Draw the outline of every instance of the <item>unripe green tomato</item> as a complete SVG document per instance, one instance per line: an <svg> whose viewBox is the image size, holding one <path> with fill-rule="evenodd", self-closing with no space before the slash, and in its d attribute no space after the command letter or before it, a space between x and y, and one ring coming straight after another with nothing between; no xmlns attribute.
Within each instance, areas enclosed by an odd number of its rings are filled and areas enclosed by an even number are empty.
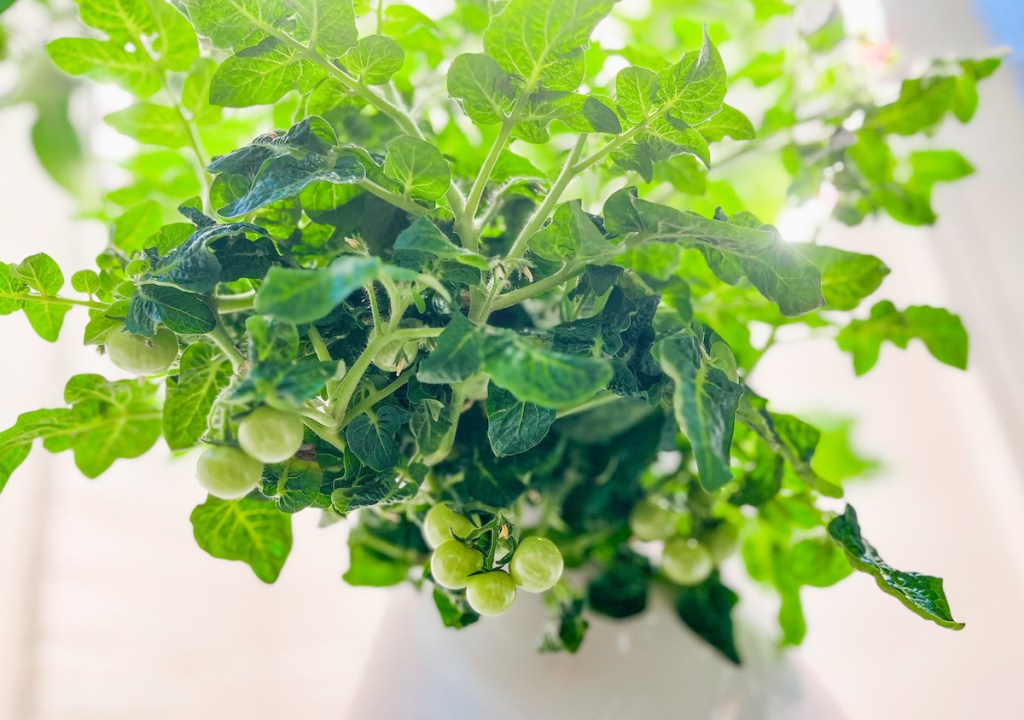
<svg viewBox="0 0 1024 720"><path fill-rule="evenodd" d="M430 561L431 573L438 584L449 589L460 589L467 586L470 574L482 568L484 557L482 553L475 549L467 547L457 540L449 539L440 544L434 551Z"/></svg>
<svg viewBox="0 0 1024 720"><path fill-rule="evenodd" d="M555 544L547 538L532 536L524 539L517 547L509 564L509 569L514 582L528 592L539 593L545 592L553 587L561 577L564 567L563 557Z"/></svg>
<svg viewBox="0 0 1024 720"><path fill-rule="evenodd" d="M240 449L223 446L214 446L209 448L200 456L197 467L197 477L201 486L211 494L219 498L229 500L242 498L258 486L262 477L263 464L251 457Z"/></svg>
<svg viewBox="0 0 1024 720"><path fill-rule="evenodd" d="M663 551L661 569L670 580L680 585L695 585L704 581L712 572L714 565L708 550L693 539L681 537L675 537L667 540Z"/></svg>
<svg viewBox="0 0 1024 720"><path fill-rule="evenodd" d="M469 578L466 597L471 608L481 615L492 616L501 614L507 611L514 602L516 594L516 583L509 574L503 571L496 570Z"/></svg>
<svg viewBox="0 0 1024 720"><path fill-rule="evenodd" d="M400 366L404 369L414 363L418 355L420 342L417 338L410 340L399 340L387 344L377 352L373 359L373 364L384 372L391 373L397 372ZM400 326L404 328L423 326L421 322L414 320L406 320ZM373 342L376 337L376 328L369 333L368 342Z"/></svg>
<svg viewBox="0 0 1024 720"><path fill-rule="evenodd" d="M732 523L722 523L706 534L702 539L702 544L707 548L714 563L719 564L732 555L737 549L739 542L739 530Z"/></svg>
<svg viewBox="0 0 1024 720"><path fill-rule="evenodd" d="M178 341L175 333L161 326L151 338L135 335L120 329L113 330L106 337L104 342L108 357L118 367L126 371L139 376L153 375L165 372L173 363L178 354Z"/></svg>
<svg viewBox="0 0 1024 720"><path fill-rule="evenodd" d="M637 539L645 541L665 540L676 533L678 514L666 505L653 498L646 498L635 506L630 516L630 527Z"/></svg>
<svg viewBox="0 0 1024 720"><path fill-rule="evenodd" d="M423 528L425 540L431 548L436 548L443 543L452 538L452 532L463 538L475 529L473 523L467 518L455 512L445 503L438 503L431 508L425 516Z"/></svg>
<svg viewBox="0 0 1024 720"><path fill-rule="evenodd" d="M302 445L304 430L302 420L296 415L265 406L261 406L243 418L238 429L238 441L244 451L257 460L269 464L280 463L292 458Z"/></svg>

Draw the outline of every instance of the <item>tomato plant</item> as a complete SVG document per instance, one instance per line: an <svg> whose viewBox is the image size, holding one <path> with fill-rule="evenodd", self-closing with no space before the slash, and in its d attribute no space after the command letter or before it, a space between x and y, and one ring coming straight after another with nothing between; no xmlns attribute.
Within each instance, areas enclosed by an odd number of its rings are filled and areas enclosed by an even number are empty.
<svg viewBox="0 0 1024 720"><path fill-rule="evenodd" d="M33 132L44 168L111 231L95 265L69 275L45 252L0 265L0 314L22 313L43 341L55 342L71 309L89 314L83 341L138 378L117 381L82 373L67 383L64 406L28 412L0 435L0 490L38 441L49 451L71 450L82 473L95 478L120 459L141 456L162 437L173 450L199 449L198 484L211 494L191 515L198 545L214 556L246 562L263 581L275 581L290 551L292 514L308 511L350 520L348 583L429 583L445 624L459 627L509 608L519 587L548 594L558 630L544 647L578 649L589 612L624 617L642 612L652 591L674 594L679 618L737 663L730 616L737 599L716 568L737 550L751 577L779 593L785 643L802 638L801 587L830 585L860 570L920 617L957 630L939 578L892 569L863 536L854 508L827 504L843 495L844 458L822 458L818 429L761 397L753 371L782 337L832 336L860 376L879 363L881 346L920 342L941 363L966 368L967 336L959 317L945 309L884 299L884 259L819 243L817 231L786 239L774 223L811 203L847 226L877 215L915 225L935 222L934 189L971 173L967 159L931 140L942 123L969 121L998 58L935 61L907 78L867 63L839 10L820 15L796 2L650 2L643 18L610 0L458 0L450 4L331 0L116 0L77 0L83 27L46 44L47 64L30 55L34 41L11 43L8 62L27 69L8 101L35 103L41 120ZM70 92L90 93L91 82L116 85L134 98L103 121L134 142L135 155L112 159L68 113ZM57 34L67 22L35 23Z"/></svg>

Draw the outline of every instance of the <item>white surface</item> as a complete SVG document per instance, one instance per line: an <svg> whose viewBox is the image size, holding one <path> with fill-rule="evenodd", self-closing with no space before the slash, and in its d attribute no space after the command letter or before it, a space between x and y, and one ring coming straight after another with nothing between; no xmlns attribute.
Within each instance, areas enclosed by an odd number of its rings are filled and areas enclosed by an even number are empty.
<svg viewBox="0 0 1024 720"><path fill-rule="evenodd" d="M1020 109L1007 77L984 89L983 112L971 129L955 137L979 168L978 176L938 195L944 220L936 230L911 231L885 224L830 238L855 249L879 252L895 270L883 293L900 304L943 302L964 313L973 334L972 372L965 375L934 363L921 348L884 350L879 366L862 380L853 380L848 359L828 344L780 349L759 371L756 385L783 409L854 413L860 417L863 449L886 460L887 471L872 483L853 486L848 494L860 513L865 532L893 564L945 576L954 612L969 625L961 634L944 631L913 617L863 576L804 596L811 630L801 654L852 720L902 718L1024 717L1024 694L1017 691L1024 626L1018 614L1024 601L1021 481L1009 439L1020 436L1019 332L1024 316L1015 274L1022 250L1012 217L1022 195ZM4 720L116 720L245 717L251 720L344 718L391 593L348 588L339 581L346 555L341 527L318 530L312 515L298 518L294 552L277 586L262 586L243 565L212 560L195 547L188 522L189 509L200 500L189 459L174 463L161 448L90 483L79 475L67 454L51 458L37 448L0 497L0 717ZM32 252L48 251L67 268L84 267L102 244L101 228L68 220L73 208L38 170L27 146L28 112L5 112L0 115L5 160L0 175L0 258L13 262ZM7 427L21 411L56 403L71 367L111 372L107 364L76 345L84 317L71 313L63 341L56 348L34 338L22 316L1 317L5 353L0 354L0 425ZM954 37L972 51L986 46L961 2L892 2L894 39L923 55L956 47L941 44Z"/></svg>

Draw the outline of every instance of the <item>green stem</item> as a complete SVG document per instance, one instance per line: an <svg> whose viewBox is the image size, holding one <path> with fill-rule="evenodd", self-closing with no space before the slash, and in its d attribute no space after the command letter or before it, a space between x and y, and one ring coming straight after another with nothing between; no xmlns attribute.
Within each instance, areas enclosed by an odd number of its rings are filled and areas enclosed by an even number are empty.
<svg viewBox="0 0 1024 720"><path fill-rule="evenodd" d="M376 291L373 283L368 283L364 288L369 300L375 332L379 333L383 331L383 324L380 313L378 300L376 295Z"/></svg>
<svg viewBox="0 0 1024 720"><path fill-rule="evenodd" d="M343 453L345 452L346 448L344 443L336 432L318 422L310 418L303 418L303 423L315 434L323 440Z"/></svg>
<svg viewBox="0 0 1024 720"><path fill-rule="evenodd" d="M323 362L329 362L333 360L322 336L315 326L311 325L308 330L307 334L313 347L315 353L318 359Z"/></svg>
<svg viewBox="0 0 1024 720"><path fill-rule="evenodd" d="M566 281L581 274L586 268L585 264L566 264L556 273L518 289L497 296L490 305L490 311L497 311L520 303L527 299L534 297L556 287Z"/></svg>
<svg viewBox="0 0 1024 720"><path fill-rule="evenodd" d="M406 197L393 192L377 184L370 180L362 180L358 185L372 194L401 209L411 214L421 215L429 213L429 209L418 204Z"/></svg>
<svg viewBox="0 0 1024 720"><path fill-rule="evenodd" d="M357 417L373 408L377 403L391 395L405 385L412 379L412 372L406 372L395 380L383 388L372 393L346 413L344 420L340 423L340 428L344 428Z"/></svg>
<svg viewBox="0 0 1024 720"><path fill-rule="evenodd" d="M572 416L616 401L622 397L614 393L608 392L608 393L599 395L578 406L564 409L557 412L557 418L559 419Z"/></svg>
<svg viewBox="0 0 1024 720"><path fill-rule="evenodd" d="M218 296L214 298L218 312L222 314L227 314L252 310L254 306L255 298L255 291L252 292L242 293L236 295Z"/></svg>
<svg viewBox="0 0 1024 720"><path fill-rule="evenodd" d="M236 369L242 365L246 360L244 356L238 351L232 339L223 324L218 321L216 327L207 335L226 355Z"/></svg>
<svg viewBox="0 0 1024 720"><path fill-rule="evenodd" d="M67 298L56 296L49 296L29 294L9 293L0 292L0 299L27 302L36 302L46 304L50 304L87 307L87 308L101 310L107 310L110 305L96 301L90 301Z"/></svg>

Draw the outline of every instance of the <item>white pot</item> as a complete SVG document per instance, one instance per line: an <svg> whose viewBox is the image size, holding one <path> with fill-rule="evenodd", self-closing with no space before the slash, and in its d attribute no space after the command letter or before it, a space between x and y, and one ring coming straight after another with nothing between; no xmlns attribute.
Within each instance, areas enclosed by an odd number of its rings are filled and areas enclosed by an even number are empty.
<svg viewBox="0 0 1024 720"><path fill-rule="evenodd" d="M539 598L523 593L505 616L483 619L460 632L443 627L428 592L397 591L345 720L664 720L841 720L842 714L810 674L788 655L779 653L766 639L742 631L738 643L745 665L734 667L681 624L666 601L656 599L644 615L621 622L594 616L583 644L577 655L537 653L536 648L548 618Z"/></svg>

